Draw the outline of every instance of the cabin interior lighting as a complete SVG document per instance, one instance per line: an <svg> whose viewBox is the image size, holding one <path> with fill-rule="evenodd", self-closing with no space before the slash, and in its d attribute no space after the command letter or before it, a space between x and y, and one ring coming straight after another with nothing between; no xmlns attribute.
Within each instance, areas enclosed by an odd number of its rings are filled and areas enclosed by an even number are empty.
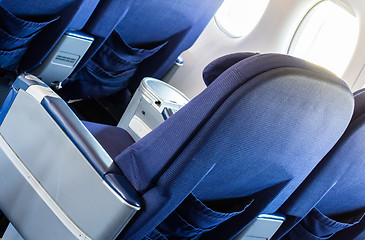
<svg viewBox="0 0 365 240"><path fill-rule="evenodd" d="M318 3L308 12L297 29L289 48L288 53L294 56L299 57L328 69L340 77L343 75L352 57L358 40L359 30L359 21L349 7L345 7L333 1L326 0Z"/></svg>
<svg viewBox="0 0 365 240"><path fill-rule="evenodd" d="M256 26L262 17L268 5L269 0L254 0L256 1L248 0L225 0L215 15L215 20L217 25L220 29L223 32L227 35L234 38L244 37L248 35Z"/></svg>

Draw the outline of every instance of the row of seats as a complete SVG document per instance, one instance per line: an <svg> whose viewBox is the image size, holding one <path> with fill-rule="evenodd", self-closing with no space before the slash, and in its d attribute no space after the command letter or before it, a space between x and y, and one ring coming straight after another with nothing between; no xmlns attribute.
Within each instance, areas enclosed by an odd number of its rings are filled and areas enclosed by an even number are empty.
<svg viewBox="0 0 365 240"><path fill-rule="evenodd" d="M46 111L59 126L52 130L64 132L101 176L113 186L129 185L119 177L112 180L108 176L123 175L133 187L140 199L141 208L118 237L122 239L172 239L179 238L214 239L231 239L244 229L260 214L280 213L287 215L287 219L274 237L279 239L302 219L304 225L312 214L307 214L331 188L352 165L351 159L347 160L327 157L333 155L330 151L346 130L353 115L354 102L352 93L342 80L320 67L290 56L275 54L236 53L219 58L207 66L203 73L204 79L208 86L204 91L150 133L135 143L125 130L115 127L86 122L82 123L52 94L41 99L35 94L40 105L31 111L24 109L17 99L34 91L33 85L40 85L34 79L23 84L21 78L14 84L13 89L1 111L3 122L0 127L0 132L15 152L20 157L36 156L29 162L36 167L42 166L40 177L34 176L40 184L53 176L47 175L47 167L37 163L38 158L34 149L42 149L40 157L49 154L42 146L43 140L52 145L54 133L38 136L30 133L26 136L36 136L29 147L29 142L20 143L14 136L30 131L32 122L15 116L13 108L18 108L17 112L28 112L33 119L35 110ZM9 197L0 194L0 208L23 236L33 236L23 228L26 213L22 212L20 220L14 217L15 209L9 210ZM67 181L73 189L72 181L80 182L86 169L76 169L72 169ZM87 131L91 132L117 166L105 165L105 157ZM32 222L46 222L43 218L36 216L43 211L32 210ZM86 214L87 224L100 221L94 214ZM86 235L93 233L97 227L92 227L89 233L85 229L84 220L80 220L80 226ZM42 127L41 118L32 120L37 127ZM73 201L66 195L54 201ZM332 214L320 205L317 209L325 214ZM16 204L27 204L27 199L17 200ZM19 145L23 145L35 155L29 154ZM89 186L84 194L89 194L94 186ZM96 202L94 212L102 211ZM353 209L337 208L339 213ZM21 127L12 129L15 120ZM66 211L66 216L74 216L73 212ZM78 189L78 195L84 196L82 189ZM66 161L68 154L64 148L63 153ZM123 196L132 196L131 189ZM89 205L87 200L82 208ZM58 182L63 178L53 178ZM12 186L7 179L7 187ZM31 234L41 234L34 230ZM43 228L52 229L50 225ZM12 118L6 116L13 113ZM37 141L42 144L37 147Z"/></svg>
<svg viewBox="0 0 365 240"><path fill-rule="evenodd" d="M0 69L18 73L37 71L37 67L43 62L47 62L46 58L68 30L80 31L93 37L93 42L84 56L76 60L78 64L73 72L67 80L63 82L63 89L58 92L66 99L78 99L104 97L115 93L119 91L130 96L129 91L134 91L144 76L162 77L173 64L176 58L193 44L211 19L223 0L208 1L167 1L153 0L148 2L142 1L104 1L66 0L51 2L43 0L31 1L0 0L1 17L0 22ZM67 55L62 57L71 58L75 55L70 49L66 49Z"/></svg>
<svg viewBox="0 0 365 240"><path fill-rule="evenodd" d="M288 56L269 54L238 53L215 60L204 70L204 79L209 87L184 108L136 144L124 130L114 127L84 122L84 124L114 160L142 199L142 208L119 237L126 239L158 239L182 237L206 239L231 239L261 213L280 213L286 215L287 219L272 239L360 239L363 235L363 212L361 188L363 182L361 172L362 91L355 93L355 110L352 116L353 100L348 87L340 79L318 67ZM66 31L70 29L81 30L94 36L94 42L71 76L59 92L67 99L102 97L115 93L135 90L143 76L162 77L180 53L192 45L222 2L218 0L208 4L204 1L173 2L149 1L75 1L67 0L44 4L42 0L30 2L1 0L0 5L0 68L7 71L18 72L31 70L39 65ZM0 114L5 115L11 106L5 106Z"/></svg>
<svg viewBox="0 0 365 240"><path fill-rule="evenodd" d="M361 148L355 150L360 143L357 138L361 135L361 101L357 99L353 116L353 96L345 83L334 75L319 67L293 57L277 54L238 53L219 58L207 66L202 75L208 86L204 91L148 135L135 143L124 129L88 122L83 123L112 158L122 173L137 192L141 202L141 208L119 237L123 239L172 239L176 238L231 239L260 214L281 213L286 215L287 219L273 238L299 239L296 233L297 229L308 231L311 236L316 234L328 236L331 232L318 233L318 225L313 221L321 214L349 219L347 213L362 207L354 203L362 197L355 192L349 198L352 202L344 201L344 205L331 202L342 198L324 195L332 193L336 196L347 187L350 178L361 175L349 170L361 171L355 160L360 161ZM66 134L72 133L77 147L90 146L81 142L91 136L83 136L84 131L76 118L60 110L60 105L53 100L56 96L52 95L46 101L39 98L41 109L56 109L51 115ZM21 134L19 128L9 129L15 123L6 121L8 113L15 105L18 94L12 93L1 110L2 122L0 131L4 138L10 137L15 145L13 134ZM4 196L0 196L0 208L12 222L14 213L3 208L9 200ZM100 161L89 156L87 160L94 166L103 166ZM20 224L14 220L14 226L22 234L26 234L22 228L24 221ZM103 175L116 174L116 168L108 167ZM28 90L20 80L12 88ZM52 136L44 133L42 137L47 137L47 142L52 142ZM33 79L28 85L39 85ZM361 186L361 179L355 178L355 182ZM31 150L43 148L32 145ZM37 215L32 215L33 221L37 222ZM354 98L361 99L361 91ZM82 216L90 221L93 216ZM83 176L76 174L75 180ZM78 168L77 173L84 171ZM72 196L62 196L67 199Z"/></svg>
<svg viewBox="0 0 365 240"><path fill-rule="evenodd" d="M135 90L144 76L150 76L160 78L166 73L179 55L193 44L210 20L222 2L222 0L206 1L191 0L187 1L167 1L153 0L148 2L142 1L130 1L127 12L115 27L113 31L92 57L85 64L72 79L64 87L63 93L67 98L75 99L107 96L123 89ZM98 35L86 28L87 32L93 35ZM109 17L108 12L103 14ZM105 26L101 25L100 30Z"/></svg>

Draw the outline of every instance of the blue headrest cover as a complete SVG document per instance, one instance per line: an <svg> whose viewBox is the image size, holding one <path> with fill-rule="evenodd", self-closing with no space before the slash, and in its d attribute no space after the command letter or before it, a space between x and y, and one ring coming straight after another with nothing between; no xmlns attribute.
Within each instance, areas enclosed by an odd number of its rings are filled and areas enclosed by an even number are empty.
<svg viewBox="0 0 365 240"><path fill-rule="evenodd" d="M229 68L235 64L247 58L255 55L259 53L245 52L241 52L239 53L235 53L223 56L213 61L206 66L203 71L203 79L206 85L207 86L211 84L216 78Z"/></svg>

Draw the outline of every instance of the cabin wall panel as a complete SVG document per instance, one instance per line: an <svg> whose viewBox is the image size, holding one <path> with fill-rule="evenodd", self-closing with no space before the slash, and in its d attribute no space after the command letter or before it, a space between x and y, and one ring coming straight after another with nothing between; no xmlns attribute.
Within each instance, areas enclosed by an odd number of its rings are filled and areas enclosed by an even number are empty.
<svg viewBox="0 0 365 240"><path fill-rule="evenodd" d="M183 53L184 61L184 65L178 69L174 76L168 82L179 89L191 98L200 93L205 87L202 77L202 71L207 64L218 57L234 52L247 51L286 53L293 35L298 25L305 15L319 0L271 0L262 18L253 31L248 36L241 38L232 38L224 34L217 26L213 18L198 40L190 49ZM344 0L342 1L353 9L360 22L360 33L357 47L348 68L342 77L354 91L360 88L365 84L365 79L360 78L356 81L365 62L365 44L360 44L365 42L365 1L361 0Z"/></svg>

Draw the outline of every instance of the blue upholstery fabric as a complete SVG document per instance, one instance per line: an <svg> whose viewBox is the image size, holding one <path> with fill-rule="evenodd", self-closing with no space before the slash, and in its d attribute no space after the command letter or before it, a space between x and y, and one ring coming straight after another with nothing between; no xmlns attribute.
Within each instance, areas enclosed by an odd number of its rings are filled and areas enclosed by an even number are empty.
<svg viewBox="0 0 365 240"><path fill-rule="evenodd" d="M332 235L336 232L351 226L361 220L361 216L359 219L356 215L356 217L347 221L340 222L330 218L326 215L316 208L315 208L311 210L311 212L300 222L300 227L307 231L302 231L308 234L308 228L311 232L310 233L316 236L323 237L327 237Z"/></svg>
<svg viewBox="0 0 365 240"><path fill-rule="evenodd" d="M236 215L241 213L251 204L252 200L248 200L245 204L243 200L238 207L231 207L228 213L225 213L213 210L207 206L194 196L194 194L190 194L177 208L174 212L167 217L156 229L145 237L145 239L154 239L174 237L192 237L201 235L204 232L212 229L222 222ZM133 144L133 140L125 130L117 127L83 121L83 124L98 141L112 158L116 156L129 146Z"/></svg>
<svg viewBox="0 0 365 240"><path fill-rule="evenodd" d="M214 15L218 8L223 2L223 0L208 0L168 1L153 0L146 4L145 1L136 2L136 8L129 12L127 21L123 21L118 25L117 30L126 36L126 42L133 46L141 46L161 41L166 41L168 42L163 49L141 63L136 73L130 80L129 88L133 90L137 88L140 82L143 77L150 76L158 78L162 78L163 76L173 64L179 55L193 45ZM141 39L139 32L134 31L130 34L127 30L132 22L135 28L145 33ZM136 23L133 19L135 14L142 17ZM145 26L151 26L148 30ZM147 13L142 16L142 12ZM153 13L158 11L158 14Z"/></svg>
<svg viewBox="0 0 365 240"><path fill-rule="evenodd" d="M147 76L161 78L173 64L176 58L193 44L213 16L223 0L203 0L169 1L154 0L146 1L136 0L134 1L119 1L123 6L111 9L103 14L108 15L117 9L125 9L124 13L120 14L121 18L113 33L109 32L107 41L102 43L97 39L83 61L89 60L85 63L81 63L76 70L77 74L64 84L62 95L70 99L75 99L107 96L127 88L133 92L138 86L143 77ZM94 22L92 18L86 26L87 31L92 26L94 31L110 26L109 22L102 24ZM84 69L79 68L85 65ZM99 46L96 50L95 45Z"/></svg>
<svg viewBox="0 0 365 240"><path fill-rule="evenodd" d="M36 21L26 20L16 16L0 5L0 68L5 70L14 71L19 61L26 51L27 47L32 39L46 26L50 23L58 19L58 17L50 18L49 21Z"/></svg>
<svg viewBox="0 0 365 240"><path fill-rule="evenodd" d="M354 93L355 103L354 112L352 118L354 120L361 116L364 112L365 106L365 89L361 89L355 92Z"/></svg>
<svg viewBox="0 0 365 240"><path fill-rule="evenodd" d="M358 240L363 240L365 237L365 218L363 217L359 223L353 224L353 226L347 228L334 234L330 239L333 240L341 240L345 239Z"/></svg>
<svg viewBox="0 0 365 240"><path fill-rule="evenodd" d="M246 52L240 52L221 57L211 62L209 65L204 68L203 74L203 78L206 85L207 86L211 84L214 80L226 70L232 66L240 61L255 55L258 53Z"/></svg>
<svg viewBox="0 0 365 240"><path fill-rule="evenodd" d="M111 0L107 1L100 1L97 7L85 25L82 30L94 36L94 41L92 45L84 56L79 63L74 72L75 73L82 69L89 60L100 48L108 38L119 23L124 18L131 7L131 4L135 1L131 0L122 0L124 1L116 0ZM75 83L75 86L78 86L77 83Z"/></svg>
<svg viewBox="0 0 365 240"><path fill-rule="evenodd" d="M4 100L4 101L0 110L0 125L3 122L11 106L11 105L15 98L18 92L12 87L9 91L9 92Z"/></svg>
<svg viewBox="0 0 365 240"><path fill-rule="evenodd" d="M359 226L364 226L362 221L357 225L363 216L365 210L364 197L364 184L365 180L364 176L365 166L363 159L365 155L364 145L365 125L365 94L365 90L360 90L354 93L355 101L355 108L353 117L349 126L344 135L324 160L329 168L319 168L313 172L318 174L317 178L311 177L311 173L309 180L315 182L310 184L308 181L303 183L303 187L298 189L299 190L306 188L311 191L303 191L307 194L301 194L300 207L303 200L311 202L310 199L320 200L313 210L301 220L299 224L288 233L283 239L355 239L357 235L361 235L365 228ZM344 233L334 234L345 228ZM318 195L319 191L323 193L324 197ZM311 238L305 237L305 234L312 236ZM293 209L290 213L296 213ZM300 217L305 215L295 215ZM295 222L299 221L299 217ZM322 198L321 200L317 196Z"/></svg>
<svg viewBox="0 0 365 240"><path fill-rule="evenodd" d="M163 236L168 239L181 238L197 238L206 232L211 230L221 223L239 214L243 213L253 200L246 201L246 203L242 201L238 206L234 206L226 207L225 212L222 212L211 209L202 202L193 194L189 194L183 202L159 225L155 231L149 234L146 238L155 239L152 235L156 234L156 230Z"/></svg>
<svg viewBox="0 0 365 240"><path fill-rule="evenodd" d="M312 240L335 239L334 234L344 229L350 228L352 226L357 225L362 218L362 215L356 215L350 218L342 218L341 221L334 220L321 212L316 208L313 208L300 222L299 224L295 226L292 230L281 239L286 240L284 239ZM345 238L338 238L341 239L354 239L347 235Z"/></svg>
<svg viewBox="0 0 365 240"><path fill-rule="evenodd" d="M353 97L346 84L335 76L319 67L289 56L274 54L259 54L244 59L233 65L217 77L204 91L152 132L115 157L116 162L127 178L139 193L143 202L141 210L120 238L127 239L141 239L150 233L155 236L160 236L157 232L170 232L165 227L170 216L176 213L178 206L188 200L192 194L207 207L213 206L211 210L226 213L230 212L227 206L240 208L246 210L226 220L206 233L199 232L200 239L228 239L236 234L261 212L275 212L285 201L333 146L343 133L351 117L353 109ZM152 239L150 234L146 239Z"/></svg>
<svg viewBox="0 0 365 240"><path fill-rule="evenodd" d="M114 31L107 40L96 53L93 58L88 61L86 65L75 77L78 81L83 82L83 87L76 89L83 98L88 97L102 97L116 91L127 87L127 80L134 75L140 62L154 54L164 46L166 42L163 43L150 49L134 48L125 43L118 32Z"/></svg>
<svg viewBox="0 0 365 240"><path fill-rule="evenodd" d="M134 143L134 141L128 133L123 129L117 127L83 121L84 126L85 126L107 152L111 158L115 158L119 154L125 149Z"/></svg>
<svg viewBox="0 0 365 240"><path fill-rule="evenodd" d="M83 27L99 1L100 0L64 0L51 2L43 0L28 1L14 0L1 0L0 5L0 69L12 71L25 71L30 70L39 64L46 56L67 29L79 30Z"/></svg>

